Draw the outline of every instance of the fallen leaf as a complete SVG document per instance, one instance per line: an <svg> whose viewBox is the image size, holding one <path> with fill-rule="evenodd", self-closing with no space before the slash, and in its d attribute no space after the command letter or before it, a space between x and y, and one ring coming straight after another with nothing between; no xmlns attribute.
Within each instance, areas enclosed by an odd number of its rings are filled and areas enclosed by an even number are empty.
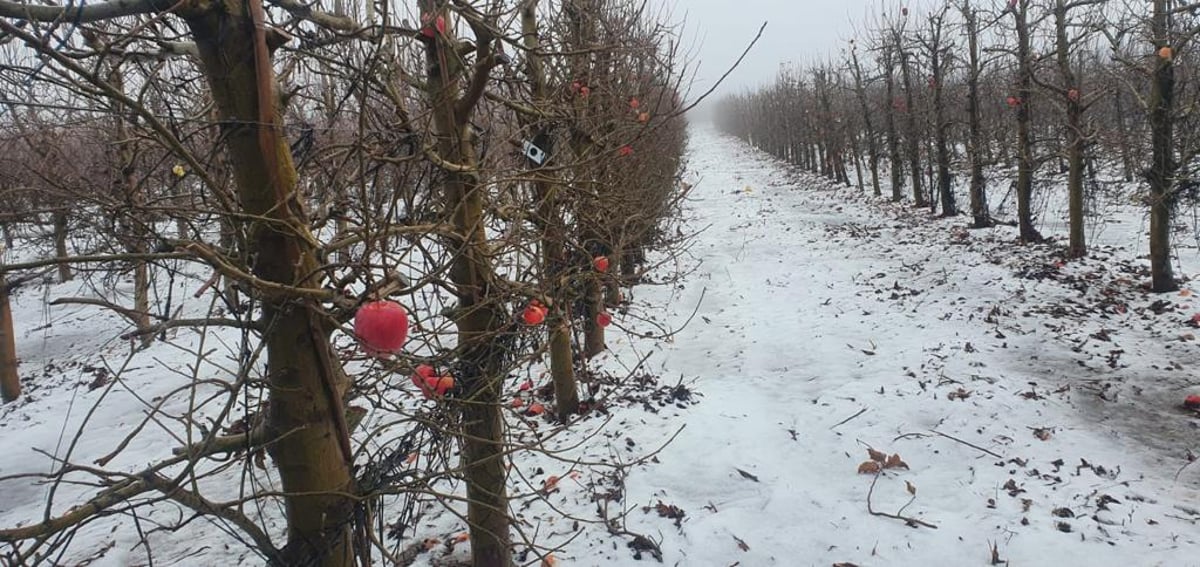
<svg viewBox="0 0 1200 567"><path fill-rule="evenodd" d="M910 467L902 460L898 454L893 454L887 458L883 468L887 469L902 468L906 470L910 470Z"/></svg>
<svg viewBox="0 0 1200 567"><path fill-rule="evenodd" d="M543 559L541 563L542 567L553 567L557 564L557 560L553 554L547 554Z"/></svg>
<svg viewBox="0 0 1200 567"><path fill-rule="evenodd" d="M760 482L758 477L752 474L741 469L736 469L735 469L742 477L755 482Z"/></svg>
<svg viewBox="0 0 1200 567"><path fill-rule="evenodd" d="M917 487L910 482L906 480L905 482L906 486L906 490L908 491L911 496L916 496L917 492Z"/></svg>
<svg viewBox="0 0 1200 567"><path fill-rule="evenodd" d="M548 492L552 491L556 488L559 481L559 476L551 475L544 480L543 487L543 491Z"/></svg>
<svg viewBox="0 0 1200 567"><path fill-rule="evenodd" d="M876 461L880 463L884 463L887 458L887 454L873 449L868 447L868 453L871 460Z"/></svg>
<svg viewBox="0 0 1200 567"><path fill-rule="evenodd" d="M868 460L859 465L858 470L858 474L878 474L882 469L882 468L878 461Z"/></svg>
<svg viewBox="0 0 1200 567"><path fill-rule="evenodd" d="M455 543L462 543L467 541L471 538L468 532L462 532L454 537L452 541Z"/></svg>

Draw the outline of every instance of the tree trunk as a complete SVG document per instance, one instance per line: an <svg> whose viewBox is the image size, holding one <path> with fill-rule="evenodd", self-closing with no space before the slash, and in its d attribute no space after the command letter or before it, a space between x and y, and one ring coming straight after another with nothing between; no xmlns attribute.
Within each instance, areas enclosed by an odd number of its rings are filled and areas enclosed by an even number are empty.
<svg viewBox="0 0 1200 567"><path fill-rule="evenodd" d="M69 253L67 245L68 231L68 216L66 211L62 210L57 210L52 213L53 225L53 231L55 244L56 256L59 260L64 260L69 257ZM65 262L60 262L57 267L60 282L66 282L73 279L73 274L70 266Z"/></svg>
<svg viewBox="0 0 1200 567"><path fill-rule="evenodd" d="M1083 121L1083 108L1077 77L1070 63L1070 55L1068 7L1065 0L1056 0L1054 13L1056 36L1056 57L1060 76L1065 90L1066 118L1065 122L1067 143L1069 214L1069 243L1067 254L1068 258L1081 258L1087 254L1084 211L1085 203L1083 171L1086 139Z"/></svg>
<svg viewBox="0 0 1200 567"><path fill-rule="evenodd" d="M907 120L905 137L912 183L915 206L919 208L928 206L922 188L919 141L919 130L915 111L915 102L911 78L911 70L908 62L909 56L901 45L897 45L899 53L905 99L907 108L906 115Z"/></svg>
<svg viewBox="0 0 1200 567"><path fill-rule="evenodd" d="M569 287L563 285L562 277L566 267L566 230L559 193L560 186L556 173L540 171L534 183L539 205L539 222L543 225L542 252L543 285L553 298L547 322L549 338L550 370L555 393L556 411L559 419L565 422L570 416L578 412L579 398L574 366L571 330L571 301ZM547 88L541 56L537 17L538 0L528 0L521 8L521 17L529 76L535 102L539 106L546 104ZM534 139L544 124L525 124Z"/></svg>
<svg viewBox="0 0 1200 567"><path fill-rule="evenodd" d="M1135 169L1130 140L1129 130L1123 106L1123 88L1115 88L1113 91L1120 149L1124 181L1129 182L1133 182Z"/></svg>
<svg viewBox="0 0 1200 567"><path fill-rule="evenodd" d="M1020 0L1017 7L1012 10L1016 24L1018 38L1017 109L1017 127L1018 175L1016 191L1018 206L1018 221L1020 240L1025 243L1036 243L1044 240L1033 224L1032 201L1033 176L1036 165L1033 153L1033 141L1031 131L1031 101L1033 85L1033 71L1027 15L1029 0Z"/></svg>
<svg viewBox="0 0 1200 567"><path fill-rule="evenodd" d="M267 427L273 442L267 447L279 470L288 522L288 542L284 555L291 563L323 567L352 567L354 555L350 536L354 512L349 440L342 408L342 374L329 343L329 328L321 322L321 308L310 299L300 300L292 296L266 292L262 305L270 391ZM257 35L254 20L261 17L261 4L249 5L243 0L230 0L184 16L194 36L215 102L244 213L267 220L252 222L249 232L254 275L264 280L315 291L320 290L318 263L302 205L295 197L296 173L285 138L281 135L281 115L273 89L274 79L261 26Z"/></svg>
<svg viewBox="0 0 1200 567"><path fill-rule="evenodd" d="M114 126L116 140L118 175L128 208L127 216L123 219L121 231L128 251L135 254L143 254L149 251L147 228L144 216L144 199L135 174L136 151L134 137L130 135L126 121L118 104L113 106ZM151 324L149 297L149 272L147 262L143 260L133 260L134 288L133 322L139 332L149 328ZM108 75L108 82L113 89L121 93L125 92L124 78L119 63L113 63ZM139 336L142 347L148 346L154 339L154 333L140 332Z"/></svg>
<svg viewBox="0 0 1200 567"><path fill-rule="evenodd" d="M968 128L969 132L966 147L968 159L970 163L970 204L974 228L985 228L992 225L986 194L986 180L984 175L982 151L983 137L980 113L979 88L979 78L982 71L981 65L977 14L971 6L970 1L966 0L963 6L964 17L967 23L967 29L969 56L969 67L967 77L968 94L967 99Z"/></svg>
<svg viewBox="0 0 1200 567"><path fill-rule="evenodd" d="M1174 155L1174 124L1175 74L1173 57L1161 57L1163 47L1170 47L1169 4L1168 0L1154 0L1152 34L1156 55L1148 103L1152 135L1152 164L1149 172L1150 190L1150 253L1152 288L1154 292L1176 291L1178 287L1171 264L1171 225L1175 200L1174 188L1177 165Z"/></svg>
<svg viewBox="0 0 1200 567"><path fill-rule="evenodd" d="M858 59L856 50L852 47L852 67L855 83L855 89L863 119L868 155L868 164L870 171L874 197L882 196L879 177L879 170L880 152L872 117L862 76L862 69Z"/></svg>
<svg viewBox="0 0 1200 567"><path fill-rule="evenodd" d="M500 404L507 350L502 338L503 326L512 319L505 313L500 289L493 285L494 275L484 219L486 190L477 161L477 142L471 123L473 104L464 104L461 61L456 55L457 39L452 37L454 27L447 24L445 33L439 32L426 43L427 95L433 104L432 118L440 157L459 166L446 172L443 187L446 210L457 235L448 239L448 248L457 251L449 273L459 302L455 317L460 351L459 377L465 387L462 402L462 441L467 491L472 562L475 567L507 567L513 564L505 460L505 430ZM424 21L450 17L443 0L421 0L420 7ZM493 58L491 41L483 40L475 46L479 62ZM491 67L475 69L475 73L488 73Z"/></svg>
<svg viewBox="0 0 1200 567"><path fill-rule="evenodd" d="M898 101L895 91L894 69L892 64L893 58L889 47L884 46L884 57L882 61L884 68L883 73L888 101L888 110L885 115L886 134L889 158L892 198L893 203L903 201L903 168L895 116L897 111Z"/></svg>
<svg viewBox="0 0 1200 567"><path fill-rule="evenodd" d="M16 353L14 325L10 300L10 291L2 273L0 273L0 400L7 403L17 400L21 393L21 387L18 370L18 361Z"/></svg>

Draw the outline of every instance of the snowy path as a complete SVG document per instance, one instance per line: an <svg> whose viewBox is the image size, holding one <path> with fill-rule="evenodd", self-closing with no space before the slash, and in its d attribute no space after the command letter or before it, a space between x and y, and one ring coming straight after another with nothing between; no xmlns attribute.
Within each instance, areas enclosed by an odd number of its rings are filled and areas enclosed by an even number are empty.
<svg viewBox="0 0 1200 567"><path fill-rule="evenodd" d="M663 537L669 565L830 565L841 561L862 565L987 565L991 558L988 542L997 542L1000 556L1016 565L1196 565L1195 491L1171 483L1172 470L1148 467L1107 432L1079 419L1066 394L1039 384L1032 399L1018 395L1032 389L1023 377L1000 370L1027 356L1018 348L1040 349L1038 336L1015 341L1012 349L975 311L1000 298L987 289L972 289L968 301L959 288L971 289L971 278L987 272L916 271L910 280L896 279L924 255L921 242L855 247L829 238L830 227L876 222L861 205L840 206L818 192L802 191L776 163L704 127L693 130L692 168L700 177L692 206L696 226L711 225L691 250L703 264L672 303L679 320L689 315L703 295L699 314L657 361L666 377L695 377L704 401L685 413L686 429L651 466L629 477L630 505L662 502L685 509L687 517L680 530L650 513L631 527L654 538ZM873 475L855 473L867 456L866 445L902 456L912 470L889 472L880 478L872 499L876 510L895 514L908 500L905 481L917 489L917 498L903 513L937 525L937 530L907 527L902 521L867 515L866 495ZM903 295L928 277L963 281L934 288L915 303L899 304L864 293L864 282L880 278L879 287ZM949 438L929 434L934 429L1004 456L1000 459ZM946 397L961 387L971 396L958 402ZM1045 427L1049 437L1039 440L1032 429ZM1077 469L1081 458L1098 467Z"/></svg>

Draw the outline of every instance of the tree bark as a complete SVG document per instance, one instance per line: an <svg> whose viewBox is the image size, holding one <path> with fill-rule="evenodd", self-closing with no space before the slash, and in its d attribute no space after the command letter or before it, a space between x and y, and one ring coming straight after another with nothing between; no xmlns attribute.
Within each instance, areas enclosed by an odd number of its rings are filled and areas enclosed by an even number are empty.
<svg viewBox="0 0 1200 567"><path fill-rule="evenodd" d="M1018 221L1020 240L1025 243L1033 243L1042 242L1043 238L1034 226L1032 211L1032 198L1033 176L1036 165L1033 152L1031 100L1033 89L1033 64L1027 15L1029 0L1019 0L1016 7L1011 10L1015 19L1018 38L1017 105L1017 127L1018 175L1016 191L1018 204Z"/></svg>
<svg viewBox="0 0 1200 567"><path fill-rule="evenodd" d="M1065 0L1056 0L1054 13L1056 37L1056 60L1065 91L1066 119L1065 123L1067 143L1069 214L1069 243L1067 253L1068 258L1080 258L1086 256L1087 252L1084 209L1085 205L1084 184L1084 153L1086 142L1083 120L1083 108L1079 83L1075 73L1070 64L1070 46L1068 32L1068 7Z"/></svg>
<svg viewBox="0 0 1200 567"><path fill-rule="evenodd" d="M284 556L298 564L326 567L352 567L354 557L350 534L354 508L349 443L341 404L342 374L329 343L329 329L322 322L320 305L274 294L264 294L263 313L270 393L267 427L273 440L268 449L279 470L288 522L288 542ZM254 275L268 281L310 289L320 289L318 262L302 205L295 197L296 173L285 138L281 134L281 120L262 28L256 29L253 13L262 9L243 0L230 0L183 15L194 36L218 112L243 211L262 220L254 221L249 230Z"/></svg>
<svg viewBox="0 0 1200 567"><path fill-rule="evenodd" d="M982 70L977 12L971 7L970 0L964 0L962 11L967 25L969 67L967 77L967 104L968 136L966 147L970 170L970 204L973 221L972 228L985 228L993 225L987 200L982 151L984 142L980 112L979 81Z"/></svg>
<svg viewBox="0 0 1200 567"><path fill-rule="evenodd" d="M919 209L928 205L922 188L919 141L919 130L915 113L915 100L913 91L909 61L909 56L900 43L901 39L897 36L897 48L899 55L905 99L907 108L906 115L907 120L905 137L915 205Z"/></svg>
<svg viewBox="0 0 1200 567"><path fill-rule="evenodd" d="M1167 292L1179 290L1171 264L1171 245L1170 232L1176 196L1174 192L1175 174L1178 166L1174 156L1174 134L1175 74L1173 57L1161 57L1162 49L1170 46L1169 2L1165 0L1153 0L1152 37L1156 53L1148 103L1149 107L1152 139L1152 163L1148 173L1150 184L1150 253L1152 288L1153 292Z"/></svg>
<svg viewBox="0 0 1200 567"><path fill-rule="evenodd" d="M0 398L5 403L17 400L21 393L21 388L15 342L14 324L10 300L10 291L3 274L0 272Z"/></svg>
<svg viewBox="0 0 1200 567"><path fill-rule="evenodd" d="M559 193L560 187L555 173L540 170L534 183L538 201L539 221L544 229L541 241L543 284L554 299L547 320L551 376L554 387L557 416L564 422L572 415L578 412L579 398L574 366L571 330L571 299L568 286L563 285L562 277L567 266L566 250L566 230ZM538 0L527 0L520 10L528 70L535 104L541 106L547 102L547 85L541 57L537 17ZM531 130L546 125L526 124Z"/></svg>
<svg viewBox="0 0 1200 567"><path fill-rule="evenodd" d="M885 46L882 62L884 68L883 73L888 101L888 110L885 115L886 134L889 158L892 195L892 202L899 202L903 200L903 186L904 182L903 169L895 116L897 111L898 101L895 91L895 81L893 63L894 59L890 46Z"/></svg>
<svg viewBox="0 0 1200 567"><path fill-rule="evenodd" d="M504 312L500 290L493 286L494 275L484 219L486 192L477 161L477 143L470 121L475 106L464 99L461 62L456 53L457 40L452 37L453 27L447 22L445 34L440 32L426 42L427 92L433 105L433 125L440 157L460 166L446 172L443 186L445 205L457 234L448 243L450 249L457 251L450 270L450 279L455 285L459 304L455 321L460 351L459 377L465 387L462 402L462 440L467 490L472 563L476 567L506 567L513 564L508 506L503 417L500 408L501 388L507 351L501 334L509 316ZM424 21L450 18L444 0L421 0L420 7ZM494 58L491 38L476 38L477 66L474 73L488 73L490 68L477 65ZM472 84L487 77L474 75Z"/></svg>
<svg viewBox="0 0 1200 567"><path fill-rule="evenodd" d="M69 253L67 245L68 231L68 216L66 211L62 210L57 210L52 213L53 227L56 255L58 259L63 260L69 257ZM73 279L73 274L70 265L66 262L60 262L57 267L60 282L66 282Z"/></svg>

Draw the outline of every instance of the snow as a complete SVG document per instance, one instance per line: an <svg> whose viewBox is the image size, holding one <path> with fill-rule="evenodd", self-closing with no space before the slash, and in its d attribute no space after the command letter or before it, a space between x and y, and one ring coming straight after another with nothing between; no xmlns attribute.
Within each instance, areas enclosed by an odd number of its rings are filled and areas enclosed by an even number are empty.
<svg viewBox="0 0 1200 567"><path fill-rule="evenodd" d="M926 212L865 198L789 168L703 125L693 128L690 162L695 188L686 210L688 228L701 231L677 266L685 276L633 289L633 312L617 316L602 367L617 378L655 375L666 392L680 383L695 399L638 398L559 431L548 420L509 414L513 440L541 445L557 454L517 453L511 478L519 534L553 551L559 565L638 565L655 563L644 547L641 561L628 545L639 534L660 545L666 565L989 565L995 551L1014 565L1182 565L1195 563L1200 515L1200 466L1185 468L1198 419L1177 407L1200 355L1186 323L1196 309L1190 296L1169 297L1169 311L1138 286L1144 235L1139 210L1120 195L1103 205L1116 221L1101 230L1096 258L1058 266L1055 245L1018 247L1012 226L966 232L966 218L931 219ZM47 488L5 476L49 469L52 461L32 448L60 455L89 408L98 407L71 458L85 464L111 451L154 399L174 416L197 403L175 392L191 376L221 376L237 336L218 333L208 343L184 332L128 360L131 368L111 389L88 390L91 375L81 369L102 354L114 367L126 363L129 347L113 340L125 323L92 307L45 307L45 298L84 294L71 283L23 290L15 297L18 343L30 399L0 409L0 527L40 519ZM257 564L238 541L201 521L179 530L150 535L157 565ZM124 514L90 526L75 539L67 560L102 565L145 564L146 553L131 517ZM155 423L111 468L130 472L166 456L180 442ZM465 529L460 517L428 505L411 539L446 538ZM869 448L900 457L909 467L859 475ZM238 496L237 468L207 481L214 500ZM466 544L421 554L417 564L442 565L467 557ZM70 485L54 498L58 514L95 489ZM654 331L659 324L679 331L661 342L621 335ZM176 283L175 297L189 297L204 274ZM1193 246L1180 251L1187 274L1200 264ZM867 512L871 484L874 511L916 519L937 529ZM261 515L276 538L282 533L277 509ZM169 522L173 509L160 507L141 518ZM523 544L516 550L530 563L544 556ZM435 488L461 492L460 484L442 480ZM394 416L370 415L367 422L394 420ZM549 476L559 476L557 488L546 490Z"/></svg>

